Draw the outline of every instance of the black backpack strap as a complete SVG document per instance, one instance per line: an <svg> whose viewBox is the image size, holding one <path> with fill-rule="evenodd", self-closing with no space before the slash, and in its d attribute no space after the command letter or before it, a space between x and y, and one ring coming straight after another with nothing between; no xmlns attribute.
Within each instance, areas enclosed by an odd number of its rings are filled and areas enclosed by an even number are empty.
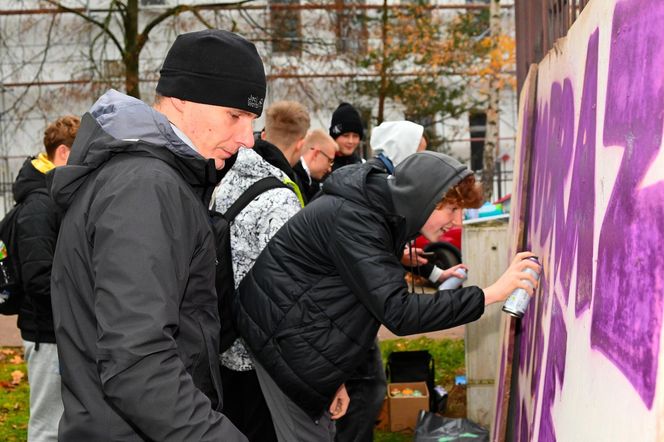
<svg viewBox="0 0 664 442"><path fill-rule="evenodd" d="M291 188L274 176L270 176L259 180L246 189L242 194L228 209L224 214L224 218L230 223L233 222L234 218L253 200L264 192L271 189L278 188Z"/></svg>

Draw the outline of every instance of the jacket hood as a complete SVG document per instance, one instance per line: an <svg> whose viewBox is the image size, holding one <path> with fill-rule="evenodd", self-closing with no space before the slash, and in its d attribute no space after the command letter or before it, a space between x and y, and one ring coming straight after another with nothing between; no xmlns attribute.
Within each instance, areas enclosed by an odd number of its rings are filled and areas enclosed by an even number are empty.
<svg viewBox="0 0 664 442"><path fill-rule="evenodd" d="M417 152L424 130L423 126L409 121L394 121L392 122L383 122L372 130L370 144L373 150L376 155L382 153L390 159L395 167L399 164L407 157Z"/></svg>
<svg viewBox="0 0 664 442"><path fill-rule="evenodd" d="M83 117L66 166L59 167L46 175L52 197L58 205L64 208L68 207L77 191L86 180L89 175L118 154L128 154L158 158L168 163L178 170L186 181L194 187L214 186L221 178L222 174L214 168L214 160L207 160L190 147L175 134L166 116L139 100L111 89L100 98Z"/></svg>
<svg viewBox="0 0 664 442"><path fill-rule="evenodd" d="M233 175L245 182L252 183L266 177L273 176L282 181L287 175L286 173L263 158L259 153L247 148L240 148L237 157L237 161L225 179L226 180L230 179Z"/></svg>
<svg viewBox="0 0 664 442"><path fill-rule="evenodd" d="M45 174L36 169L32 163L33 158L28 158L23 164L12 187L13 196L16 203L20 203L24 201L30 193L36 190L42 189L46 192L46 178Z"/></svg>
<svg viewBox="0 0 664 442"><path fill-rule="evenodd" d="M330 174L322 187L322 194L338 196L376 210L389 215L395 211L386 185L385 184L387 176L381 169L369 162L366 163L349 165L339 169Z"/></svg>
<svg viewBox="0 0 664 442"><path fill-rule="evenodd" d="M223 179L216 192L215 203L214 209L223 213L253 184L261 179L272 176L283 182L287 181L288 177L286 173L268 162L252 149L240 148L237 154L237 160L234 166Z"/></svg>
<svg viewBox="0 0 664 442"><path fill-rule="evenodd" d="M280 170L288 176L293 181L297 180L294 170L280 149L276 146L267 141L258 139L255 143L253 150L256 153L267 162Z"/></svg>
<svg viewBox="0 0 664 442"><path fill-rule="evenodd" d="M388 183L392 200L396 213L406 218L407 234L409 238L417 234L432 213L435 207L450 189L473 172L453 158L437 152L426 151L413 154L402 161L395 169L394 175L388 176Z"/></svg>

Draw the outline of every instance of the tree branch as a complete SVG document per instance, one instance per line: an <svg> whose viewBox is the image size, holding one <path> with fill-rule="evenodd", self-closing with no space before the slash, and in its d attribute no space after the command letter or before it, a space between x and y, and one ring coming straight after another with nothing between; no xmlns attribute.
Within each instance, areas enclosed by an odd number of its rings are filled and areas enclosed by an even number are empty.
<svg viewBox="0 0 664 442"><path fill-rule="evenodd" d="M122 54L126 53L123 47L113 34L104 23L100 22L89 16L75 9L62 5L59 1L51 0L44 0L48 3L56 7L61 10L72 13L93 24L102 30L106 34L108 35L120 52Z"/></svg>
<svg viewBox="0 0 664 442"><path fill-rule="evenodd" d="M143 30L139 35L139 39L138 48L139 52L148 40L148 36L152 29L168 18L177 16L185 12L192 12L200 22L209 28L214 28L201 15L199 11L201 6L179 5L168 9L147 24ZM213 7L220 9L229 9L241 6L255 0L241 0L233 3L206 4L204 8L209 9Z"/></svg>

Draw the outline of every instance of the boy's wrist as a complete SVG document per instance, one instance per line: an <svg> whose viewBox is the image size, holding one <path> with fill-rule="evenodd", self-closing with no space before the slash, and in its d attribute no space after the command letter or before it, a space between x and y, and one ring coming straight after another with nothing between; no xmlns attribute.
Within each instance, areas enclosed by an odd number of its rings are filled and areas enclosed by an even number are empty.
<svg viewBox="0 0 664 442"><path fill-rule="evenodd" d="M485 300L484 304L489 305L499 301L499 299L492 285L488 287L483 289L484 296Z"/></svg>

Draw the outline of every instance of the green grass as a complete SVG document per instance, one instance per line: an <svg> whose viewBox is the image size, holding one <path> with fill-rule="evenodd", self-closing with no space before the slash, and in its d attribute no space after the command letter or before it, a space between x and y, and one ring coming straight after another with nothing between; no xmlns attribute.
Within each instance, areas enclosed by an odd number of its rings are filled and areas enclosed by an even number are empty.
<svg viewBox="0 0 664 442"><path fill-rule="evenodd" d="M22 349L14 348L0 348L0 441L13 442L25 441L27 437L27 426L29 414L29 388L27 380L27 370L24 362L15 358L22 355ZM456 374L465 374L464 345L464 340L436 340L423 337L417 339L409 340L405 339L385 340L380 343L384 362L391 351L427 350L433 355L435 362L435 374L436 384L444 386L449 393L446 416L455 417L465 417L465 387L455 386L454 381ZM375 442L404 442L413 440L410 432L394 433L383 431L375 431ZM12 384L12 373L18 370L25 375L18 384Z"/></svg>
<svg viewBox="0 0 664 442"><path fill-rule="evenodd" d="M29 414L29 386L27 380L27 370L22 358L22 349L14 348L2 348L0 351L0 440L10 442L27 441L27 426ZM20 371L24 376L15 384L12 373Z"/></svg>
<svg viewBox="0 0 664 442"><path fill-rule="evenodd" d="M465 354L464 341L447 339L436 340L425 337L421 337L413 340L404 339L386 340L380 343L384 363L386 363L388 355L395 351L428 350L433 356L435 363L435 383L445 387L454 385L455 375L465 373Z"/></svg>

